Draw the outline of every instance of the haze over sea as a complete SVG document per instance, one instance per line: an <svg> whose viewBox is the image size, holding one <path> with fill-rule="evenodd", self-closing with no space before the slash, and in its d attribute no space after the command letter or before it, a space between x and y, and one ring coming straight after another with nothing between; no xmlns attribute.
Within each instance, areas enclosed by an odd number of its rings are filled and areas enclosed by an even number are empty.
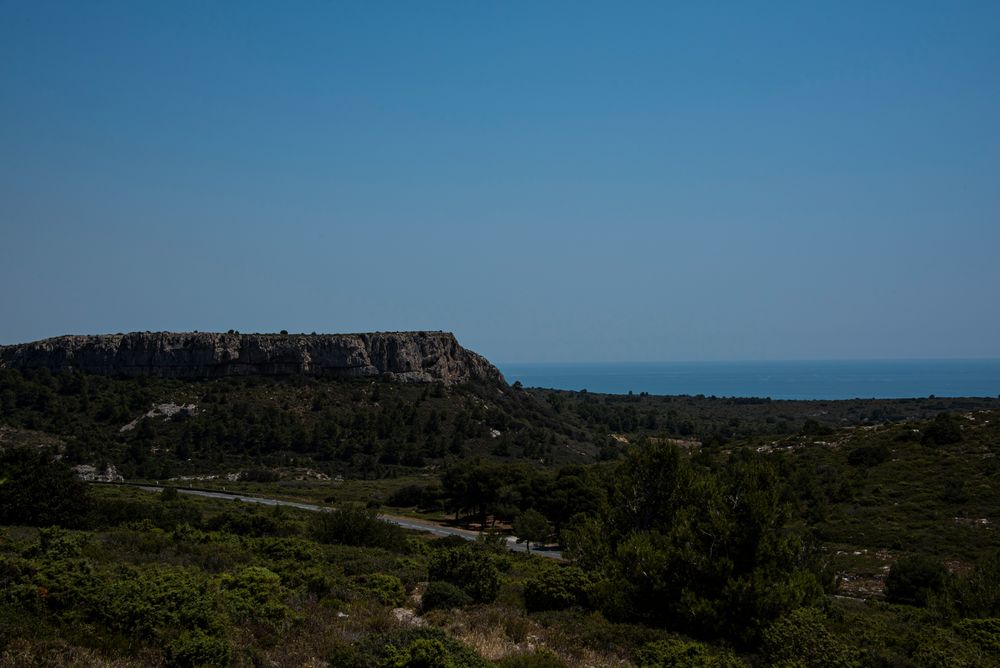
<svg viewBox="0 0 1000 668"><path fill-rule="evenodd" d="M524 386L620 394L647 392L656 395L692 395L750 397L770 397L774 399L822 399L885 398L984 396L1000 396L1000 359L950 360L723 361L701 362L607 363L511 363L499 365L509 383L520 381Z"/></svg>

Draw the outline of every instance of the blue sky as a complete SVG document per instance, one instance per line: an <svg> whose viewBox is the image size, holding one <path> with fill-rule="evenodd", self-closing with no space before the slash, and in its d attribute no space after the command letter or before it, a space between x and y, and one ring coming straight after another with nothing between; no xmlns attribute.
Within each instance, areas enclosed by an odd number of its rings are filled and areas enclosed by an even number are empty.
<svg viewBox="0 0 1000 668"><path fill-rule="evenodd" d="M464 343L498 361L572 361L1000 357L1000 2L683 3L31 2L0 0L0 344L64 334L143 330L340 331L448 329Z"/></svg>

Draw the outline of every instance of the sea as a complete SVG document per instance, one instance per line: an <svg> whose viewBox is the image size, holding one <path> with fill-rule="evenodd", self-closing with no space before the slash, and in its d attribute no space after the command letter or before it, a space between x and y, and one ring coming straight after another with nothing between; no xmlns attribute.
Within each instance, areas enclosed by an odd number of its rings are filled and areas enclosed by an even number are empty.
<svg viewBox="0 0 1000 668"><path fill-rule="evenodd" d="M944 360L770 361L745 361L618 363L512 363L499 365L509 384L519 380L523 386L604 393L623 394L644 392L655 395L699 395L723 397L769 397L773 399L824 399L946 397L1000 397L1000 359L951 359Z"/></svg>

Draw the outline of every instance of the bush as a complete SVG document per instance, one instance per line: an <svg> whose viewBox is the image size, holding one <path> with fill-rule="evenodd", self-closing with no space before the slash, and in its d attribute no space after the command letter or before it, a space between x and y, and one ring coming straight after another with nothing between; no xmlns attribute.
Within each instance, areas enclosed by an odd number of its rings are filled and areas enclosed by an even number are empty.
<svg viewBox="0 0 1000 668"><path fill-rule="evenodd" d="M945 480L942 491L939 497L943 502L954 504L962 504L968 502L970 498L964 482L965 481L955 478Z"/></svg>
<svg viewBox="0 0 1000 668"><path fill-rule="evenodd" d="M123 570L119 577L101 590L94 602L97 611L109 627L125 634L148 638L155 638L176 629L215 629L224 626L216 613L215 603L207 590L205 579L195 570L160 565L148 570Z"/></svg>
<svg viewBox="0 0 1000 668"><path fill-rule="evenodd" d="M548 651L544 650L536 650L530 653L509 655L498 663L498 668L566 668L566 664L560 658Z"/></svg>
<svg viewBox="0 0 1000 668"><path fill-rule="evenodd" d="M438 537L431 539L428 543L433 549L445 549L460 548L468 545L469 541L461 536L453 535L448 535L446 536Z"/></svg>
<svg viewBox="0 0 1000 668"><path fill-rule="evenodd" d="M208 666L229 666L231 658L230 644L223 638L216 637L206 634L200 629L194 629L183 633L167 647L166 656L168 665L182 668Z"/></svg>
<svg viewBox="0 0 1000 668"><path fill-rule="evenodd" d="M220 586L226 606L233 618L237 620L251 620L263 622L278 627L295 617L294 612L282 602L288 593L281 584L281 578L273 572L265 568L257 566L252 566L241 569L234 574L224 573L220 579Z"/></svg>
<svg viewBox="0 0 1000 668"><path fill-rule="evenodd" d="M925 606L930 596L943 591L948 581L948 574L943 564L937 559L921 555L912 555L900 559L893 564L886 579L886 599L893 602Z"/></svg>
<svg viewBox="0 0 1000 668"><path fill-rule="evenodd" d="M526 607L529 611L558 610L576 606L586 606L588 601L588 592L590 581L586 574L580 569L576 567L565 567L547 570L537 577L529 580L525 584L524 594Z"/></svg>
<svg viewBox="0 0 1000 668"><path fill-rule="evenodd" d="M79 557L89 538L90 533L70 531L54 526L39 530L39 543L37 549L38 554L48 559L65 559Z"/></svg>
<svg viewBox="0 0 1000 668"><path fill-rule="evenodd" d="M376 513L372 510L347 507L330 512L317 513L313 520L312 529L313 535L318 542L341 544L355 546L376 547L401 552L405 550L405 533L398 527L378 519Z"/></svg>
<svg viewBox="0 0 1000 668"><path fill-rule="evenodd" d="M822 436L834 434L834 430L830 426L824 425L813 419L807 419L804 423L801 430L801 435L812 436Z"/></svg>
<svg viewBox="0 0 1000 668"><path fill-rule="evenodd" d="M963 619L955 624L955 631L961 636L979 647L983 650L995 656L1000 656L1000 618L989 618L985 619Z"/></svg>
<svg viewBox="0 0 1000 668"><path fill-rule="evenodd" d="M389 656L381 665L385 668L455 668L455 664L445 646L440 640L424 638L414 640L405 650L399 650L390 645Z"/></svg>
<svg viewBox="0 0 1000 668"><path fill-rule="evenodd" d="M922 443L929 445L946 445L960 442L962 438L961 430L956 420L950 414L944 413L940 413L929 427L923 432Z"/></svg>
<svg viewBox="0 0 1000 668"><path fill-rule="evenodd" d="M360 581L363 588L372 593L377 600L383 605L394 607L400 607L406 600L406 591L400 579L392 575L377 573L364 576Z"/></svg>
<svg viewBox="0 0 1000 668"><path fill-rule="evenodd" d="M460 588L476 602L485 603L494 601L499 593L500 583L500 572L491 553L466 547L462 547L440 552L432 555L429 567L429 576L431 581L443 581L448 582Z"/></svg>
<svg viewBox="0 0 1000 668"><path fill-rule="evenodd" d="M816 608L800 608L773 623L764 632L763 654L777 667L814 666L818 668L852 668L860 665L855 651L844 643L826 628L824 614Z"/></svg>
<svg viewBox="0 0 1000 668"><path fill-rule="evenodd" d="M951 667L976 668L983 668L996 665L996 655L991 652L985 652L978 646L955 633L941 627L931 627L920 634L918 646L912 657L914 665L923 668Z"/></svg>
<svg viewBox="0 0 1000 668"><path fill-rule="evenodd" d="M716 650L702 643L675 639L670 639L649 643L640 649L636 657L636 663L641 668L742 668L747 665L741 660L730 652Z"/></svg>
<svg viewBox="0 0 1000 668"><path fill-rule="evenodd" d="M379 663L364 662L359 665L367 666L377 665L381 668L396 668L402 666L408 668L486 668L490 665L471 650L447 635L439 629L424 627L411 627L384 633L371 633L356 642L357 654L363 657L380 657ZM336 666L349 665L349 661L333 662Z"/></svg>
<svg viewBox="0 0 1000 668"><path fill-rule="evenodd" d="M889 449L884 445L881 444L877 445L870 445L858 447L852 450L848 454L848 463L854 466L860 466L871 467L885 462L889 460L891 456Z"/></svg>
<svg viewBox="0 0 1000 668"><path fill-rule="evenodd" d="M473 546L477 549L484 550L499 555L507 555L508 551L508 541L506 536L498 530L490 528L484 531L480 532L473 543Z"/></svg>
<svg viewBox="0 0 1000 668"><path fill-rule="evenodd" d="M409 507L418 506L422 504L426 487L414 484L405 486L396 490L387 497L386 501L386 505L397 507Z"/></svg>
<svg viewBox="0 0 1000 668"><path fill-rule="evenodd" d="M1000 551L979 563L971 574L955 582L952 591L952 597L957 608L966 617L1000 617Z"/></svg>
<svg viewBox="0 0 1000 668"><path fill-rule="evenodd" d="M299 529L298 524L271 513L265 512L259 508L245 506L228 510L206 521L205 525L208 529L227 532L239 535L259 537L268 536L288 536L297 533Z"/></svg>
<svg viewBox="0 0 1000 668"><path fill-rule="evenodd" d="M422 597L421 608L423 612L438 609L450 609L463 607L472 603L472 598L461 589L451 583L443 581L435 581L429 583Z"/></svg>

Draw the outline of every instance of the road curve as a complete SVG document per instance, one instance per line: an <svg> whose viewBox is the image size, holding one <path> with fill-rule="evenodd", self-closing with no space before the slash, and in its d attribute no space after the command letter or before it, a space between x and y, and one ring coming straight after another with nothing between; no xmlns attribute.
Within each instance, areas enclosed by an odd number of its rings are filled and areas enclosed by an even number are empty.
<svg viewBox="0 0 1000 668"><path fill-rule="evenodd" d="M215 491L175 488L181 494L259 504L269 506L277 506L290 507L313 512L328 512L335 509L319 505ZM378 518L407 529L430 533L441 536L457 536L467 540L474 540L479 536L479 532L445 526L422 520L391 515L379 514ZM556 559L563 559L560 551L535 547L529 554ZM506 548L513 552L528 552L526 543L518 543L515 536L506 537ZM151 492L160 492L166 488L150 485L134 485L139 489Z"/></svg>

